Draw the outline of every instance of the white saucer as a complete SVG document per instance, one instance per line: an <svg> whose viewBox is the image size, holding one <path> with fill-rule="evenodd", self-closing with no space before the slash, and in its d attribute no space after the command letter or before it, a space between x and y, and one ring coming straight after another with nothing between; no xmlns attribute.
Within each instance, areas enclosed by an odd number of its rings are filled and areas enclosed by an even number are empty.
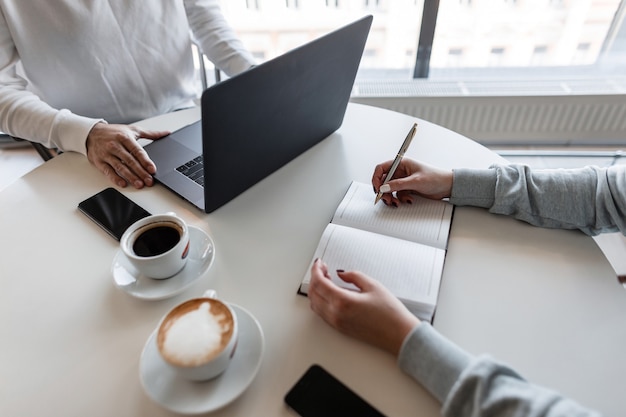
<svg viewBox="0 0 626 417"><path fill-rule="evenodd" d="M264 349L264 336L260 324L248 311L241 307L231 304L237 316L240 335L235 354L229 366L223 374L211 380L204 382L194 382L183 379L168 366L161 357L156 346L156 329L150 336L144 347L140 360L140 380L145 391L150 398L163 407L171 411L182 414L197 414L211 412L228 405L242 394L252 382L260 367Z"/></svg>
<svg viewBox="0 0 626 417"><path fill-rule="evenodd" d="M215 257L215 246L210 236L198 228L190 226L190 250L187 263L179 273L167 279L153 279L140 274L120 249L114 258L111 269L115 285L132 296L140 299L155 300L164 299L178 295L203 275L211 266Z"/></svg>

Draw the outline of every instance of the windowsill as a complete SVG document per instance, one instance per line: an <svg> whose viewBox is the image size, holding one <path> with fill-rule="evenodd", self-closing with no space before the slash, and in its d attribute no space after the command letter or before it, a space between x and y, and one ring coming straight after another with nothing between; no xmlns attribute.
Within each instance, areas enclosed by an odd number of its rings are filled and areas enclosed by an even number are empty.
<svg viewBox="0 0 626 417"><path fill-rule="evenodd" d="M626 94L626 76L607 76L598 78L544 79L508 79L478 80L474 79L456 80L411 79L407 80L391 79L357 79L353 92L353 97L422 97L426 96L443 97L451 97L510 96L536 96L591 95L615 95Z"/></svg>
<svg viewBox="0 0 626 417"><path fill-rule="evenodd" d="M395 97L430 96L453 97L508 96L618 95L626 93L626 73L622 65L607 67L595 66L547 67L511 68L488 67L484 68L461 68L431 69L428 79L413 79L409 69L361 69L357 77L353 93L354 97Z"/></svg>

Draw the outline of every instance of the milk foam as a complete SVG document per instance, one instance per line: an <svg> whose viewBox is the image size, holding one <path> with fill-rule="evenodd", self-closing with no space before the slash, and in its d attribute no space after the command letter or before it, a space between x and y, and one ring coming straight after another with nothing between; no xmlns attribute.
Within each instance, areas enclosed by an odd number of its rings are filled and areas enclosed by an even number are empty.
<svg viewBox="0 0 626 417"><path fill-rule="evenodd" d="M187 312L176 319L167 330L163 344L164 354L183 366L192 366L201 364L219 352L222 346L222 335L230 330L230 325L225 314L211 314L209 302L204 302L197 309Z"/></svg>

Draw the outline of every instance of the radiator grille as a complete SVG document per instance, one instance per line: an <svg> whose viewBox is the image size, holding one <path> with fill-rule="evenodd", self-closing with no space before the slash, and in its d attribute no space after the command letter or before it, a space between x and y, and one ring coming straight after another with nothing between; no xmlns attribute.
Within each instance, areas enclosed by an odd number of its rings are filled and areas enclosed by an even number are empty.
<svg viewBox="0 0 626 417"><path fill-rule="evenodd" d="M605 80L599 84L582 81L532 83L461 83L411 82L359 83L352 98L354 102L390 109L436 123L486 144L493 145L503 144L588 145L626 145L626 90L621 80ZM594 88L595 94L586 93ZM602 94L606 90L611 94Z"/></svg>

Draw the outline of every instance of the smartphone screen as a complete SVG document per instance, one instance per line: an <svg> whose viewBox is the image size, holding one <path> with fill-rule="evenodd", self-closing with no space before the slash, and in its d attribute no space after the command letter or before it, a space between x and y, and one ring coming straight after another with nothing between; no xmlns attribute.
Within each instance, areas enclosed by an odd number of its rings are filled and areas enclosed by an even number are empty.
<svg viewBox="0 0 626 417"><path fill-rule="evenodd" d="M287 405L302 417L340 416L381 417L385 416L353 391L325 370L320 365L312 365L284 397Z"/></svg>
<svg viewBox="0 0 626 417"><path fill-rule="evenodd" d="M151 214L117 190L113 188L108 188L79 203L77 208L95 222L114 238L119 241L125 230L136 221Z"/></svg>

